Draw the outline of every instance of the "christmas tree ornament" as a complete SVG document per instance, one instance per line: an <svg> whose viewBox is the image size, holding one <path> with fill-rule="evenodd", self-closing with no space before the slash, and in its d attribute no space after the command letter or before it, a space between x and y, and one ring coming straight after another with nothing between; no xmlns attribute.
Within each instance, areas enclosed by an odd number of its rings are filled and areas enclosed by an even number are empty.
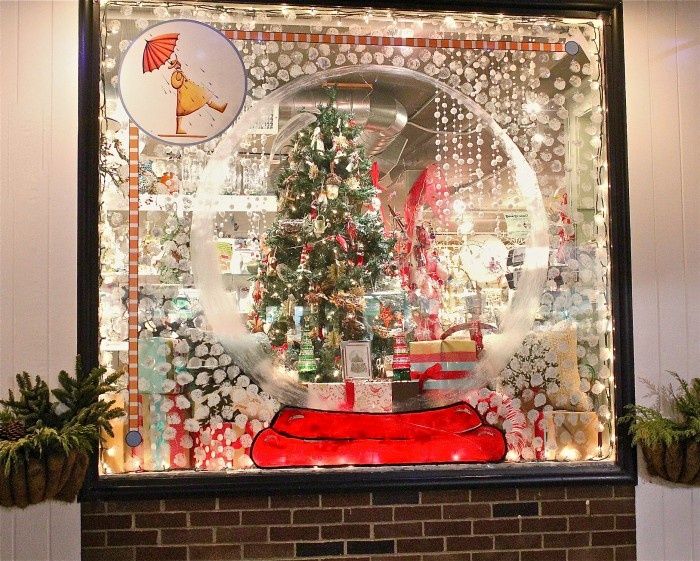
<svg viewBox="0 0 700 561"><path fill-rule="evenodd" d="M319 169L317 165L315 163L307 161L308 169L308 174L310 179L315 179L318 177L319 173Z"/></svg>
<svg viewBox="0 0 700 561"><path fill-rule="evenodd" d="M275 270L275 274L283 281L287 283L293 282L295 281L294 276L294 272L290 268L290 267L283 263L277 265Z"/></svg>
<svg viewBox="0 0 700 561"><path fill-rule="evenodd" d="M338 151L344 150L349 147L349 142L347 138L341 134L333 137L333 142L334 148Z"/></svg>
<svg viewBox="0 0 700 561"><path fill-rule="evenodd" d="M309 332L305 331L302 337L300 346L299 359L297 365L297 370L303 379L307 381L311 381L317 368L313 345Z"/></svg>
<svg viewBox="0 0 700 561"><path fill-rule="evenodd" d="M303 225L303 219L282 219L277 222L280 229L283 233L288 235L295 234L301 232Z"/></svg>
<svg viewBox="0 0 700 561"><path fill-rule="evenodd" d="M333 200L337 199L339 193L339 189L342 182L341 178L335 173L332 173L327 176L325 183L325 187L327 195L329 200Z"/></svg>
<svg viewBox="0 0 700 561"><path fill-rule="evenodd" d="M314 233L320 237L324 233L327 228L327 223L324 217L317 217L313 223Z"/></svg>
<svg viewBox="0 0 700 561"><path fill-rule="evenodd" d="M302 251L300 258L299 264L296 272L303 272L308 271L307 265L310 257L310 253L313 247L311 244L305 244Z"/></svg>
<svg viewBox="0 0 700 561"><path fill-rule="evenodd" d="M358 234L357 226L356 225L352 218L348 218L346 225L345 230L351 243L354 243L357 238Z"/></svg>
<svg viewBox="0 0 700 561"><path fill-rule="evenodd" d="M296 304L296 300L293 294L289 294L289 295L283 306L283 312L286 316L291 317L294 315L294 311Z"/></svg>
<svg viewBox="0 0 700 561"><path fill-rule="evenodd" d="M380 185L379 184L380 172L378 163L375 161L372 165L370 171L370 176L372 183L375 188L379 189Z"/></svg>
<svg viewBox="0 0 700 561"><path fill-rule="evenodd" d="M324 344L326 346L333 349L340 348L341 341L342 339L339 330L331 330L326 336Z"/></svg>
<svg viewBox="0 0 700 561"><path fill-rule="evenodd" d="M339 186L334 184L330 184L326 186L326 190L327 196L329 200L334 200L338 198L339 190Z"/></svg>
<svg viewBox="0 0 700 561"><path fill-rule="evenodd" d="M365 260L364 259L364 245L360 242L357 247L357 250L355 264L360 267L364 265Z"/></svg>
<svg viewBox="0 0 700 561"><path fill-rule="evenodd" d="M410 379L410 360L408 347L405 333L399 333L394 338L394 343L392 363L393 379L397 381L404 381Z"/></svg>
<svg viewBox="0 0 700 561"><path fill-rule="evenodd" d="M311 137L310 142L312 149L318 152L324 152L325 148L323 140L321 133L321 129L318 125L313 131Z"/></svg>
<svg viewBox="0 0 700 561"><path fill-rule="evenodd" d="M262 298L262 288L260 282L256 280L254 284L252 295L252 300L253 298L254 303L259 303Z"/></svg>
<svg viewBox="0 0 700 561"><path fill-rule="evenodd" d="M256 312L251 312L247 324L248 329L253 333L258 333L264 331L264 323L259 314L255 313Z"/></svg>
<svg viewBox="0 0 700 561"><path fill-rule="evenodd" d="M334 237L338 245L344 252L348 252L348 242L342 235L338 234Z"/></svg>

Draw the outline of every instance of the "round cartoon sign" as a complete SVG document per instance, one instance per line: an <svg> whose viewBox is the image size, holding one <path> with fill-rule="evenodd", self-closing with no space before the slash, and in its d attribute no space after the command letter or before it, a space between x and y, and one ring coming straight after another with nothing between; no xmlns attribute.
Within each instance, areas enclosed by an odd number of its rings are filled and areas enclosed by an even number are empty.
<svg viewBox="0 0 700 561"><path fill-rule="evenodd" d="M246 86L245 68L239 52L225 36L217 30L199 22L187 20L173 20L152 26L134 40L124 55L119 74L119 93L125 109L135 124L143 131L161 142L182 145L198 144L216 137L231 125L241 111L245 100Z"/></svg>

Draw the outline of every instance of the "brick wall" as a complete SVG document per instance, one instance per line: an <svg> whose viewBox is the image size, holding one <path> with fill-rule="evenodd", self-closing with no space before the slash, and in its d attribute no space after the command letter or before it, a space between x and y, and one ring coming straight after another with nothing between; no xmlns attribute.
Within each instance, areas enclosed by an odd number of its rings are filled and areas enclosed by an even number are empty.
<svg viewBox="0 0 700 561"><path fill-rule="evenodd" d="M203 560L281 560L302 559L360 561L632 561L635 557L634 487L595 486L591 487L386 492L292 496L233 497L141 501L90 502L82 504L82 561Z"/></svg>

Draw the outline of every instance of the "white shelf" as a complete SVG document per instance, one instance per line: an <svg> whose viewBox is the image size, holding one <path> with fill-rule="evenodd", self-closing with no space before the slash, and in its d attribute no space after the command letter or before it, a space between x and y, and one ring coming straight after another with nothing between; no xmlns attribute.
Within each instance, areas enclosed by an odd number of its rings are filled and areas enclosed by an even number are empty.
<svg viewBox="0 0 700 561"><path fill-rule="evenodd" d="M100 350L104 352L117 352L128 351L128 341L117 341L119 342L103 340L100 345Z"/></svg>
<svg viewBox="0 0 700 561"><path fill-rule="evenodd" d="M209 207L219 212L250 212L248 211L271 213L277 212L277 197L273 195L219 195L211 198L212 203ZM141 194L139 208L140 212L169 212L173 210L177 213L191 212L195 196L191 195L147 195ZM116 201L112 198L104 202L104 206L107 211L128 211L128 205L126 200Z"/></svg>

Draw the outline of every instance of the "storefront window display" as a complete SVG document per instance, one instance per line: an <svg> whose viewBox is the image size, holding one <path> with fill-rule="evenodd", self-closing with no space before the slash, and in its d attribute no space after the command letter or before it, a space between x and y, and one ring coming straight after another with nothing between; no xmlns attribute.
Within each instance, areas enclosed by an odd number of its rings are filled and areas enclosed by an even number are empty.
<svg viewBox="0 0 700 561"><path fill-rule="evenodd" d="M101 475L156 471L258 472L290 468L371 469L390 466L504 463L613 462L615 458L613 334L603 22L599 19L273 5L116 2L101 5L100 269L99 308L100 362L110 371L123 371L123 391L115 397L129 413L100 452Z"/></svg>

